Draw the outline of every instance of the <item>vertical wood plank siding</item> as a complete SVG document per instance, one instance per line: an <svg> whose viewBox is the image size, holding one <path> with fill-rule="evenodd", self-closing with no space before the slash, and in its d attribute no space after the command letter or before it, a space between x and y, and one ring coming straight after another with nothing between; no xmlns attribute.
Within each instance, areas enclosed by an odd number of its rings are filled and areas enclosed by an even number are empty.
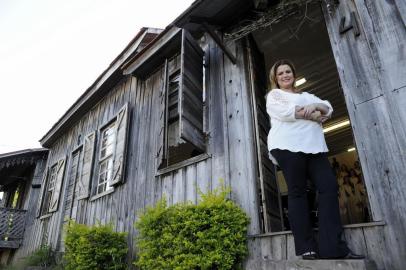
<svg viewBox="0 0 406 270"><path fill-rule="evenodd" d="M169 204L186 201L198 202L198 190L205 192L218 186L220 179L224 179L225 184L233 189L231 196L252 218L250 228L250 234L259 232L255 179L255 168L253 161L252 125L245 76L241 76L245 71L241 44L231 45L239 56L237 66L224 59L223 53L208 36L204 48L207 62L205 111L206 115L205 130L208 135L207 146L208 158L165 174L158 175L155 159L155 154L158 146L155 138L159 131L159 91L162 86L163 71L162 67L144 81L131 76L124 79L117 85L77 123L67 132L57 140L50 150L48 164L54 164L62 157L67 156L67 169L61 192L61 200L58 210L46 219L34 219L25 251L29 252L38 247L44 239L43 228L48 228L47 243L56 249L60 249L64 215L67 202L75 207L76 213L72 215L79 222L91 225L98 223L104 224L112 223L116 230L129 232L128 243L131 250L128 260L133 260L135 231L134 226L138 213L148 205L152 205L164 195ZM84 139L87 134L97 131L111 119L129 101L131 110L125 181L124 185L117 185L112 193L96 199L70 200L72 196L68 194L70 171L72 159L72 151L78 147L78 136ZM98 142L96 144L96 153L100 151ZM96 156L93 172L97 166L97 154ZM93 181L98 177L94 174ZM98 133L96 140L100 139Z"/></svg>
<svg viewBox="0 0 406 270"><path fill-rule="evenodd" d="M406 86L406 48L405 44L406 36L406 29L402 18L400 6L404 6L399 0L396 4L392 1L355 0L357 1L341 1L336 10L330 13L325 9L325 18L347 105L362 166L373 219L378 220L384 220L387 224L376 237L382 237L376 250L390 250L390 255L381 256L373 253L374 258L382 269L403 269L406 252L405 240L406 232L406 181L404 181L406 164ZM351 12L355 12L360 28L361 35L356 38L351 30L341 36L338 31L341 18L345 16L349 18ZM374 235L367 230L364 234L368 233L367 241L374 241Z"/></svg>

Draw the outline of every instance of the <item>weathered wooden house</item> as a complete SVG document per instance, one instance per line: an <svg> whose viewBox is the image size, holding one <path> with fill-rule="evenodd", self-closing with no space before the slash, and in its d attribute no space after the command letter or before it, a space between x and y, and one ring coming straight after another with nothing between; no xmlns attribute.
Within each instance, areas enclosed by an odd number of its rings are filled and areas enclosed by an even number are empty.
<svg viewBox="0 0 406 270"><path fill-rule="evenodd" d="M19 249L24 254L45 243L63 252L63 225L70 217L84 224L113 223L117 230L129 232L128 245L134 250L134 224L139 210L153 204L165 194L170 204L187 200L197 202L199 189L203 191L216 187L221 179L233 189L230 195L250 216L249 234L250 256L246 264L246 269L272 269L274 262L295 259L292 237L286 217L286 187L282 176L268 158L266 144L269 122L265 109L265 95L268 88L268 70L275 60L287 57L295 62L299 78L306 82L299 87L331 102L335 110L332 119L325 123L325 132L332 159L340 177L356 177L346 171L348 166L354 166L353 170L365 186L367 197L363 201L362 214L357 214L353 205L346 205L342 216L346 218L345 237L354 251L365 254L376 263L378 269L404 269L406 254L406 109L406 2L401 0L377 1L302 0L280 1L256 0L197 0L164 30L143 29L95 82L71 107L41 140L42 146L50 149L34 223L25 245Z"/></svg>
<svg viewBox="0 0 406 270"><path fill-rule="evenodd" d="M27 244L23 242L26 238L27 234L33 229L32 226L34 222L34 216L29 214L34 212L36 208L36 203L39 197L39 189L41 185L42 176L45 168L48 150L40 148L38 149L28 149L4 154L0 154L0 192L2 195L0 206L0 265L7 264L12 260L17 249L22 245Z"/></svg>

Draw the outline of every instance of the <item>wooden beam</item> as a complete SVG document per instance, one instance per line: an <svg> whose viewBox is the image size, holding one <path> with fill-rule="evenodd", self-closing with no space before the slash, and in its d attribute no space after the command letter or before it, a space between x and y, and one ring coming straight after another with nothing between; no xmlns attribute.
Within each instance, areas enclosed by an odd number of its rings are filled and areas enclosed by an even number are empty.
<svg viewBox="0 0 406 270"><path fill-rule="evenodd" d="M211 28L208 24L204 22L202 25L203 25L205 29L213 39L215 42L227 56L234 65L236 64L236 58L225 46L221 40L218 36Z"/></svg>

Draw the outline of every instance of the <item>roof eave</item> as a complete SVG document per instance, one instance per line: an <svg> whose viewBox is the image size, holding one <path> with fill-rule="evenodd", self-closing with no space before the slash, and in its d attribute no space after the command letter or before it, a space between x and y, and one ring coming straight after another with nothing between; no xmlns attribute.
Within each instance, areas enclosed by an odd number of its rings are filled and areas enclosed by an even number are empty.
<svg viewBox="0 0 406 270"><path fill-rule="evenodd" d="M0 154L0 161L4 159L10 158L14 158L19 156L35 154L39 154L48 152L49 150L45 148L29 148L31 149L26 149L10 152Z"/></svg>

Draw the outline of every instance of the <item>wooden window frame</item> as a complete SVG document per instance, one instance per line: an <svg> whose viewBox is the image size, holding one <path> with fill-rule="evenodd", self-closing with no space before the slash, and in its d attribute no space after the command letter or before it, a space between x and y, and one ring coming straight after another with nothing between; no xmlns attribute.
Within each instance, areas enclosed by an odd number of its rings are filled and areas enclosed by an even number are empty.
<svg viewBox="0 0 406 270"><path fill-rule="evenodd" d="M206 131L207 129L206 125L207 117L206 113L207 87L206 82L208 69L207 68L207 60L203 50L187 31L183 30L181 33L182 37L179 46L179 50L174 52L170 57L166 57L163 65L164 73L164 83L165 109L164 131L161 158L160 155L160 150L157 151L157 170L156 174L159 175L167 171L187 163L194 160L199 159L199 157L205 157L208 155ZM191 49L195 48L194 52L196 55L196 47L202 51L201 58L202 65L201 74L202 87L201 88L201 107L202 105L201 133L203 137L202 143L200 148L192 144L196 150L201 151L201 153L175 162L176 163L169 164L168 160L169 146L169 133L168 129L172 120L169 110L170 103L169 96L172 83L177 83L178 101L177 121L179 121L179 125L178 129L181 129L183 118L181 105L179 103L180 98L179 95L188 95L187 88L191 86L188 76L193 73L187 67L191 68L190 63L184 60L188 58L183 55L187 55L186 50ZM179 66L173 70L170 70L169 63L171 61L178 56L180 62ZM190 45L190 42L188 43L191 39L197 43ZM181 134L183 132L179 131L179 137L183 139ZM184 85L187 81L189 85Z"/></svg>
<svg viewBox="0 0 406 270"><path fill-rule="evenodd" d="M65 203L67 203L69 185L71 184L71 181L73 181L72 186L72 195L70 203L69 201L69 206L65 205L64 209L63 207L64 222L70 219L72 214L72 209L74 204L74 200L77 199L76 188L78 181L80 181L82 168L83 164L83 149L84 151L83 143L81 143L72 151L70 156L69 173L67 179L66 191L65 198ZM66 213L67 209L69 211L69 215L67 218ZM75 160L75 159L77 155L77 159L75 163Z"/></svg>
<svg viewBox="0 0 406 270"><path fill-rule="evenodd" d="M77 200L87 199L91 196L92 179L94 168L94 162L97 136L96 131L92 131L85 136L82 145L81 145L83 153L80 162L81 166L78 177L78 181L75 187L75 196Z"/></svg>
<svg viewBox="0 0 406 270"><path fill-rule="evenodd" d="M110 178L112 178L113 174L113 170L115 150L115 146L117 142L117 136L116 127L117 115L113 119L106 124L102 126L99 130L100 137L98 143L100 148L98 152L97 175L97 179L95 183L95 187L94 196L97 196L109 192L110 190L114 190L114 186L107 186L111 180L108 176L110 171ZM101 172L102 165L107 162L107 167L109 162L110 162L111 167L106 170ZM105 137L108 143L109 136L114 136L110 143L103 147L103 141ZM103 150L107 150L110 145L112 148L111 152L103 155ZM106 179L100 183L101 175L102 173L106 173ZM104 135L107 130L113 131L106 137ZM105 186L100 193L99 189L103 185Z"/></svg>
<svg viewBox="0 0 406 270"><path fill-rule="evenodd" d="M127 146L131 129L130 124L131 113L130 103L126 102L111 119L101 126L98 131L99 136L95 136L95 160L97 157L97 165L92 165L93 171L93 175L90 181L90 192L91 196L90 201L92 201L103 196L114 192L116 186L124 183L125 182L127 151ZM101 169L103 162L111 163L111 169L102 172L107 172L107 180L100 182L101 176ZM104 138L109 138L104 136L107 129L112 129L114 138L109 145L103 146L103 142ZM112 151L104 154L102 152L112 145ZM99 187L104 184L106 187L101 192ZM108 177L109 171L110 170L110 177ZM107 189L107 185L111 187Z"/></svg>
<svg viewBox="0 0 406 270"><path fill-rule="evenodd" d="M41 209L41 213L40 215L41 217L46 216L51 214L51 212L49 212L50 207L51 199L55 190L56 179L57 177L58 162L56 162L51 166L49 168L49 172L48 176L46 180L46 187L44 192L44 196L42 199L43 201ZM52 182L52 176L54 176L54 184L51 188L50 186Z"/></svg>
<svg viewBox="0 0 406 270"><path fill-rule="evenodd" d="M57 212L62 200L63 186L65 176L65 170L67 161L67 157L62 157L56 162L51 166L47 166L44 172L39 199L36 212L36 218L41 217L45 215L50 214Z"/></svg>

